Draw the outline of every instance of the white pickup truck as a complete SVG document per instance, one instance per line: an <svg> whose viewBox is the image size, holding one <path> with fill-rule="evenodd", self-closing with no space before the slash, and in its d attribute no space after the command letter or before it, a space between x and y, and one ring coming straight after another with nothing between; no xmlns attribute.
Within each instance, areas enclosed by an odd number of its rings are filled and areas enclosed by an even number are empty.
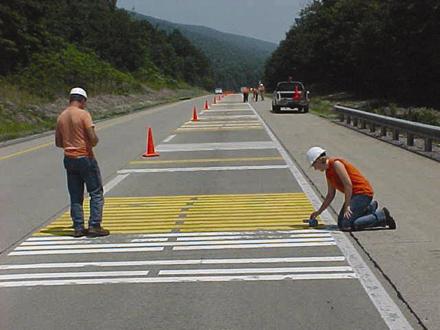
<svg viewBox="0 0 440 330"><path fill-rule="evenodd" d="M297 109L298 111L307 112L309 111L309 91L306 91L303 84L298 81L293 81L289 82L278 82L276 88L273 93L272 104L272 112L279 112L283 108Z"/></svg>

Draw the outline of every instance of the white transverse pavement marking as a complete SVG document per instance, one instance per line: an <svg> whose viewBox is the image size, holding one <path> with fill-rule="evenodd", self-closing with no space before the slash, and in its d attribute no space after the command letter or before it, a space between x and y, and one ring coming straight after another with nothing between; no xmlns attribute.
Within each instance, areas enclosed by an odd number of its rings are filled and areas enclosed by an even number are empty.
<svg viewBox="0 0 440 330"><path fill-rule="evenodd" d="M40 278L40 279L49 278L70 278L93 277L105 277L128 276L143 276L148 275L149 271L106 271L104 272L73 272L51 273L42 273L22 274L0 275L0 281L7 280L35 279Z"/></svg>
<svg viewBox="0 0 440 330"><path fill-rule="evenodd" d="M162 144L157 147L157 152L166 152L189 151L198 151L221 150L232 150L265 149L276 149L276 145L271 141L257 141L255 142L236 142L214 143L206 143L192 144L188 143L182 144L172 144L162 145Z"/></svg>
<svg viewBox="0 0 440 330"><path fill-rule="evenodd" d="M253 119L257 117L254 115L239 115L219 116L213 115L215 116L204 116L204 120L212 119L217 120L223 120L236 119L240 119L251 118ZM209 113L209 110L206 112Z"/></svg>
<svg viewBox="0 0 440 330"><path fill-rule="evenodd" d="M147 248L113 248L103 249L105 248L99 249L85 249L75 250L71 248L64 250L49 250L27 251L14 251L8 254L8 256L15 256L38 255L52 255L75 254L80 254L103 253L114 253L131 252L129 253L136 252L154 252L161 251L164 249L161 247L151 247Z"/></svg>
<svg viewBox="0 0 440 330"><path fill-rule="evenodd" d="M361 283L364 288L389 328L393 330L400 330L413 329L401 311L388 294L378 279L368 267L360 255L343 232L333 234L338 246L346 257L350 265L358 275ZM265 128L271 139L282 156L288 165L292 174L312 203L316 210L322 205L321 201L282 145L268 126L254 108L250 106ZM326 211L321 214L321 218L328 224L337 224L329 212Z"/></svg>
<svg viewBox="0 0 440 330"><path fill-rule="evenodd" d="M282 169L286 169L289 167L286 165L264 165L260 166L236 166L214 167L202 167L180 168L172 168L150 169L131 169L121 170L117 172L123 174L134 173L152 173L175 172L185 172L208 171L227 171L250 170L263 170Z"/></svg>
<svg viewBox="0 0 440 330"><path fill-rule="evenodd" d="M250 112L253 110L249 108L246 109L223 109L207 110L202 111L202 113L209 113L216 112L214 113L221 112L231 112L246 111Z"/></svg>
<svg viewBox="0 0 440 330"><path fill-rule="evenodd" d="M267 248L278 248L307 247L328 246L332 246L337 244L332 241L327 242L323 241L324 242L308 243L310 242L300 243L285 243L263 244L246 244L214 245L192 246L178 246L173 248L173 250L181 250L179 251L188 250L209 250L232 249L244 249Z"/></svg>
<svg viewBox="0 0 440 330"><path fill-rule="evenodd" d="M275 275L226 276L201 276L187 277L183 276L175 277L159 277L121 278L73 280L57 280L35 281L22 281L0 282L0 287L17 287L40 286L78 285L97 284L147 283L160 283L183 282L212 282L235 281L267 281L290 280L318 280L341 279L354 279L358 276L354 273L325 273L323 274L297 274Z"/></svg>
<svg viewBox="0 0 440 330"><path fill-rule="evenodd" d="M348 266L339 266L337 267L295 267L273 268L243 268L223 269L225 268L217 269L195 269L173 270L161 270L158 275L189 275L212 274L240 274L283 273L303 273L336 272L352 272L352 268Z"/></svg>
<svg viewBox="0 0 440 330"><path fill-rule="evenodd" d="M121 248L162 246L160 247L169 246L186 246L209 245L240 244L246 244L257 243L261 244L272 243L293 243L316 242L323 242L334 241L334 237L319 237L317 238L313 238L285 239L281 238L277 239L231 239L227 240L187 241L165 242L158 242L148 243L144 242L134 243L109 243L87 244L82 245L70 244L42 245L22 246L22 244L13 251L25 251L48 250L77 249L108 248Z"/></svg>
<svg viewBox="0 0 440 330"><path fill-rule="evenodd" d="M85 262L78 262L62 263L64 262L52 263L26 264L18 264L0 265L0 270L36 269L59 268L75 268L75 269L83 267L120 267L170 265L198 265L247 264L289 263L305 263L309 262L313 263L318 262L341 262L345 261L345 256L326 256L324 257L289 257L267 258L247 258L225 259L194 259L162 260L130 261L124 261L102 262L97 261Z"/></svg>

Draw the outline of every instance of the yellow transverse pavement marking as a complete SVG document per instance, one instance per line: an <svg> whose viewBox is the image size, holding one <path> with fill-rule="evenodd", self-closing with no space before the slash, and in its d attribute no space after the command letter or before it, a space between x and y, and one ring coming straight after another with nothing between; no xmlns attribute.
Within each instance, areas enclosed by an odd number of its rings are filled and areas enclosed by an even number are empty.
<svg viewBox="0 0 440 330"><path fill-rule="evenodd" d="M205 231L215 232L220 231L286 230L308 228L303 222L314 210L304 193L274 193L270 194L236 194L214 195L165 196L151 197L107 197L105 202L103 226L115 234L158 233ZM72 234L72 223L69 212L65 212L63 215L33 235L51 235L60 236ZM84 207L85 218L88 219L88 201Z"/></svg>
<svg viewBox="0 0 440 330"><path fill-rule="evenodd" d="M246 158L226 158L204 159L196 159L174 160L149 160L135 161L131 161L130 164L166 164L177 163L175 164L184 163L200 163L223 162L235 162L258 161L264 161L281 160L284 158L280 157L248 157Z"/></svg>

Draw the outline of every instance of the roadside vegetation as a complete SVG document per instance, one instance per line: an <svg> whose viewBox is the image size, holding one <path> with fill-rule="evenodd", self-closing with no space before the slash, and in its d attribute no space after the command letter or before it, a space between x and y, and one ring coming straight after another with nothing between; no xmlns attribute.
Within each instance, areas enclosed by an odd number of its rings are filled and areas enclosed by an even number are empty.
<svg viewBox="0 0 440 330"><path fill-rule="evenodd" d="M311 2L301 13L297 20L266 64L265 71L265 81L269 89L274 87L277 81L285 80L290 76L320 90L326 90L332 95L344 90L355 100L369 100L355 102L358 108L431 124L439 125L438 112L440 101L438 94L440 87L440 62L437 57L440 52L440 6L439 1L379 0L328 0ZM312 88L312 96L317 94ZM351 100L344 99L345 104Z"/></svg>
<svg viewBox="0 0 440 330"><path fill-rule="evenodd" d="M164 89L174 91L173 98L180 97L179 89L185 89L187 95L201 93L203 89L213 88L212 71L208 58L177 30L166 33L154 27L147 22L134 20L127 12L116 8L116 1L108 0L87 1L83 0L74 1L64 0L57 1L45 0L15 0L0 4L0 114L0 140L42 131L52 128L56 117L50 110L51 105L61 99L65 102L69 89L79 85L87 90L92 99L101 95L121 96L142 95L155 99L154 94L170 97L169 92L159 93Z"/></svg>
<svg viewBox="0 0 440 330"><path fill-rule="evenodd" d="M313 96L311 99L310 107L310 111L322 117L330 119L335 119L339 116L332 110L334 105L338 104L377 114L426 124L431 125L440 126L440 111L433 108L412 106L400 106L396 103L375 99L363 99L347 93L332 93Z"/></svg>

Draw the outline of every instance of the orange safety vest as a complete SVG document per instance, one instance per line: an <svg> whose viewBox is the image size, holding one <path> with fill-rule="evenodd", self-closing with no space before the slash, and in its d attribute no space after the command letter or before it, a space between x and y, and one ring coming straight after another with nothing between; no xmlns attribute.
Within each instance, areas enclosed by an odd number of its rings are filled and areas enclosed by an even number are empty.
<svg viewBox="0 0 440 330"><path fill-rule="evenodd" d="M340 178L336 172L334 165L335 161L340 161L344 166L349 176L352 183L352 195L366 195L372 197L374 193L373 189L368 181L361 173L357 168L347 161L343 159L339 158L329 158L328 163L328 167L326 171L326 177L335 188L344 194L344 186Z"/></svg>

